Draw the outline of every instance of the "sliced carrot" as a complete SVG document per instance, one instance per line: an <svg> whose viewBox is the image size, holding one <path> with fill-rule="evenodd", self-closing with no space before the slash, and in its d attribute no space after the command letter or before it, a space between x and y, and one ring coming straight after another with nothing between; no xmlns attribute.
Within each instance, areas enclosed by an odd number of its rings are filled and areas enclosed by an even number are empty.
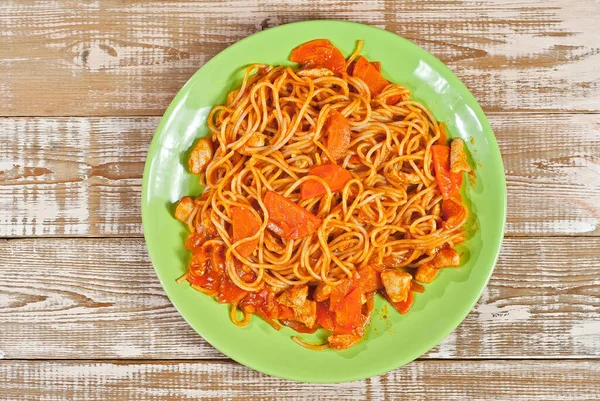
<svg viewBox="0 0 600 401"><path fill-rule="evenodd" d="M389 85L389 81L382 76L381 71L381 62L368 62L362 55L355 63L351 70L351 76L359 78L365 82L369 88L371 93L371 96L374 97L380 93ZM387 98L385 102L389 105L395 104L402 99L402 95L395 95Z"/></svg>
<svg viewBox="0 0 600 401"><path fill-rule="evenodd" d="M322 220L310 212L283 196L273 191L268 191L265 196L264 201L265 206L269 214L269 222L268 226L271 231L283 238L290 239L296 239L305 237L315 232L321 224Z"/></svg>
<svg viewBox="0 0 600 401"><path fill-rule="evenodd" d="M463 212L463 208L462 204L452 199L447 199L442 202L442 209L441 207L443 221L448 221L451 217L459 216Z"/></svg>
<svg viewBox="0 0 600 401"><path fill-rule="evenodd" d="M337 306L335 310L336 320L336 333L339 326L345 329L352 330L359 326L361 320L361 316L362 302L361 304L362 293L359 288L356 288L347 295L344 298Z"/></svg>
<svg viewBox="0 0 600 401"><path fill-rule="evenodd" d="M346 62L344 57L340 50L335 47L328 39L316 39L305 43L293 49L290 56L291 61L298 63L307 68L319 68L324 67L336 73L340 74L344 71Z"/></svg>
<svg viewBox="0 0 600 401"><path fill-rule="evenodd" d="M329 186L332 192L337 192L342 190L348 181L352 180L352 174L347 170L335 164L328 164L324 165L320 165L313 168L308 172L308 175L316 176L325 180ZM301 198L305 199L317 196L321 196L327 192L325 187L319 182L315 180L307 180L302 183L301 188Z"/></svg>
<svg viewBox="0 0 600 401"><path fill-rule="evenodd" d="M330 308L332 311L335 310L349 292L355 288L353 279L346 279L341 282L333 287L331 292L330 299Z"/></svg>
<svg viewBox="0 0 600 401"><path fill-rule="evenodd" d="M272 317L279 319L283 319L287 320L295 318L294 317L294 310L290 307L279 304L277 304L277 315Z"/></svg>
<svg viewBox="0 0 600 401"><path fill-rule="evenodd" d="M250 237L257 233L260 229L261 225L260 219L256 216L247 208L235 206L231 208L232 228L233 235L232 236L232 241L236 242L242 239ZM244 257L250 256L254 251L258 245L259 241L260 240L256 239L237 246L236 250Z"/></svg>
<svg viewBox="0 0 600 401"><path fill-rule="evenodd" d="M441 123L439 124L440 136L437 141L436 144L441 145L447 145L447 134L444 123Z"/></svg>
<svg viewBox="0 0 600 401"><path fill-rule="evenodd" d="M316 320L319 325L328 330L333 331L335 326L335 313L330 310L329 301L325 301L323 302L317 302L316 309Z"/></svg>
<svg viewBox="0 0 600 401"><path fill-rule="evenodd" d="M331 110L325 126L327 141L327 149L335 160L338 161L344 157L351 140L351 132L350 125L344 116L336 110Z"/></svg>
<svg viewBox="0 0 600 401"><path fill-rule="evenodd" d="M360 269L358 273L358 281L357 279L358 287L361 289L362 293L366 293L378 290L378 289L382 288L382 284L379 272L370 266L365 267Z"/></svg>
<svg viewBox="0 0 600 401"><path fill-rule="evenodd" d="M431 147L433 162L437 183L444 200L452 198L456 199L460 199L460 194L459 190L462 183L462 175L453 173L450 170L450 147L445 145L433 145Z"/></svg>
<svg viewBox="0 0 600 401"><path fill-rule="evenodd" d="M222 277L219 288L219 294L215 297L218 302L223 303L229 303L238 302L248 295L248 292L238 287L231 279L229 275L225 273Z"/></svg>
<svg viewBox="0 0 600 401"><path fill-rule="evenodd" d="M426 288L422 285L413 281L411 283L411 288L410 286L411 291L419 292L420 293L424 293L425 289Z"/></svg>
<svg viewBox="0 0 600 401"><path fill-rule="evenodd" d="M357 60L354 66L352 75L357 78L362 79L369 88L372 97L374 97L383 91L383 90L389 83L373 65L362 56L360 56Z"/></svg>

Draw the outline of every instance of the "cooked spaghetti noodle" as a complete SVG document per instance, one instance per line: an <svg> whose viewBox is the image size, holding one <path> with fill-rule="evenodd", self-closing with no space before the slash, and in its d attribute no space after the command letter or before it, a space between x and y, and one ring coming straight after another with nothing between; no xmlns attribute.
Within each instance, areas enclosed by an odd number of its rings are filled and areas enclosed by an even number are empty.
<svg viewBox="0 0 600 401"><path fill-rule="evenodd" d="M409 89L389 82L380 74L378 65L358 56L362 42L348 60L327 40L314 40L295 49L291 59L302 64L300 68L254 64L247 67L241 86L229 94L224 105L215 106L207 119L211 137L200 141L192 153L190 167L206 188L199 199L182 198L175 216L187 224L191 233L185 246L194 254L183 279L220 302L233 304L232 321L239 326L246 325L254 312L278 329L276 321L302 332L324 327L332 331L328 344L339 350L360 341L370 317L374 292L379 291L405 314L412 304L415 280L429 283L440 268L459 265L454 246L465 239L462 228L468 213L460 198L461 172L450 171L456 165L465 165L464 149L447 146L444 129L423 104L410 99ZM238 307L244 311L245 319L239 322L234 313Z"/></svg>

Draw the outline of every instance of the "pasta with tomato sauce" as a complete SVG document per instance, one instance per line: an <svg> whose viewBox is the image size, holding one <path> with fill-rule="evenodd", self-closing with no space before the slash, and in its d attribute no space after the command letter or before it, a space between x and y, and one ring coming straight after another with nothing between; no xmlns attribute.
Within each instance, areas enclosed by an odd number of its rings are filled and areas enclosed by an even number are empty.
<svg viewBox="0 0 600 401"><path fill-rule="evenodd" d="M231 307L231 320L240 327L249 323L252 315L257 315L279 330L282 324L304 334L323 328L330 332L327 344L309 344L294 336L293 340L310 349L346 349L360 341L370 321L375 295L380 293L403 315L412 308L415 292L424 292L423 284L431 283L442 268L458 267L461 260L454 246L465 240L464 226L468 213L460 194L463 173L469 170L462 139L447 140L445 129L425 106L413 100L405 87L388 81L381 73L381 65L360 55L362 40L348 59L327 39L316 39L301 45L291 51L290 60L298 64L298 68L257 64L247 67L241 86L228 94L226 104L214 106L207 119L211 136L199 140L190 156L189 167L205 188L200 198L183 197L178 204L174 216L190 228L185 246L192 254L187 271L179 280ZM241 309L245 318L238 320L236 314Z"/></svg>

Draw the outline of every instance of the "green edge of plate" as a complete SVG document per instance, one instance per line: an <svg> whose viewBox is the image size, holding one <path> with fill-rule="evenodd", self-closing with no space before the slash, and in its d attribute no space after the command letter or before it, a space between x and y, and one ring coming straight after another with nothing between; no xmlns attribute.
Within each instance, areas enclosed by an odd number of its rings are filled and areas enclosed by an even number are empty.
<svg viewBox="0 0 600 401"><path fill-rule="evenodd" d="M438 344L459 325L477 302L491 275L499 253L504 231L506 214L506 185L500 151L485 115L470 92L444 64L411 42L387 31L356 23L336 21L309 21L280 26L249 36L226 49L208 62L190 78L173 100L159 124L149 150L144 171L142 193L142 219L147 248L156 272L169 298L189 324L213 346L236 361L256 370L275 376L298 381L328 383L358 380L388 372L417 358ZM227 93L241 83L243 67L251 63L288 64L287 58L292 48L313 38L328 38L348 56L360 38L365 41L362 53L369 59L381 61L386 78L409 87L413 98L424 103L439 121L445 122L451 137L462 137L467 144L476 173L474 186L464 185L463 194L470 209L468 241L460 247L462 266L458 269L444 269L423 294L417 294L414 309L403 317L381 299L377 300L372 322L363 341L349 350L309 351L292 342L289 338L296 333L285 327L279 333L256 316L246 328L239 328L230 323L227 305L220 305L211 298L175 281L185 270L190 255L182 248L187 229L172 217L175 202L183 195L199 195L202 189L186 167L190 146L200 137L207 135L206 118L211 107L224 101ZM323 339L324 333L318 332L306 339Z"/></svg>

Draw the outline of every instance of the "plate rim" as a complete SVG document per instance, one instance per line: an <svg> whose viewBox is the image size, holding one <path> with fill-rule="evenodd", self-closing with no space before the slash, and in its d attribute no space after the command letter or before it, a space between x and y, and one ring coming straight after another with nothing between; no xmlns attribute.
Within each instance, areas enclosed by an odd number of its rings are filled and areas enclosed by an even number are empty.
<svg viewBox="0 0 600 401"><path fill-rule="evenodd" d="M497 264L506 228L507 206L507 190L504 164L495 134L483 110L471 92L450 68L433 55L413 42L397 34L375 26L350 21L322 19L288 23L254 33L239 40L224 49L202 65L185 83L172 99L160 120L148 149L143 173L141 201L142 227L146 249L155 272L168 299L190 327L212 346L236 362L262 373L292 381L314 383L341 383L364 379L384 374L414 361L436 346L455 330L473 310L488 284ZM489 130L492 136L488 140L488 147L497 155L501 170L501 181L496 184L502 193L500 209L501 215L497 229L493 234L496 241L491 266L483 284L468 307L456 314L454 319L430 341L433 345L409 360L405 361L378 365L378 369L373 368L368 372L361 371L356 374L347 374L342 378L318 380L308 379L299 374L295 375L282 374L267 366L255 363L251 358L240 357L229 351L227 346L213 339L206 338L188 319L167 290L160 273L154 262L153 253L148 246L149 240L145 222L150 218L149 213L148 183L151 165L155 159L155 155L161 144L161 137L164 132L164 126L171 117L177 105L195 78L202 70L210 68L221 55L233 52L251 39L267 34L272 35L274 31L287 29L291 26L303 25L308 26L322 24L338 25L346 29L358 26L362 29L374 30L389 36L391 40L404 42L411 47L438 70L445 70L449 83L460 88L462 94L466 95L465 102L471 106L484 130Z"/></svg>

